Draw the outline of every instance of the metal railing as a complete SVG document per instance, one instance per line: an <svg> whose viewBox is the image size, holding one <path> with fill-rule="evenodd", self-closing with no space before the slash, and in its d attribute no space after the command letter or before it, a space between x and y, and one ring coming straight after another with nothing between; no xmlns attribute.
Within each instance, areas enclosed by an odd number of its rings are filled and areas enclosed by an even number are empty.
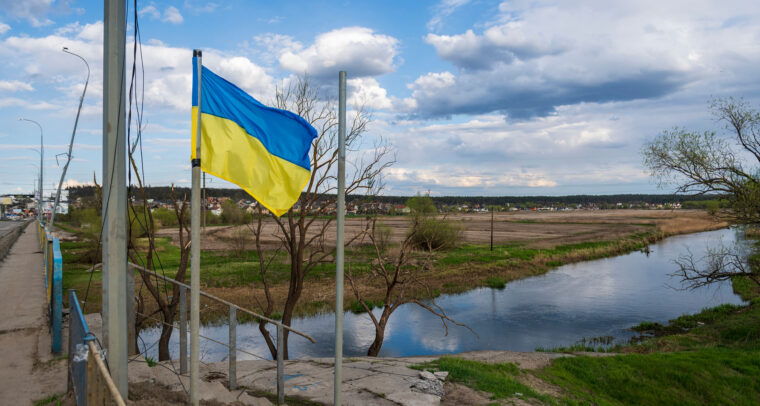
<svg viewBox="0 0 760 406"><path fill-rule="evenodd" d="M50 331L52 338L52 353L59 354L62 350L62 285L62 255L60 249L60 243L59 239L52 236L38 222L38 229L44 261L44 275L46 287L46 298L47 302L50 327Z"/></svg>
<svg viewBox="0 0 760 406"><path fill-rule="evenodd" d="M229 372L228 370L229 390L237 389L236 375L237 369L237 351L257 356L238 349L236 343L237 310L246 313L258 319L263 320L276 326L277 342L277 351L276 355L277 371L276 379L277 393L277 404L284 404L284 361L283 354L284 330L286 329L315 343L314 339L307 334L292 328L280 322L236 305L209 293L200 290L199 294L229 307L229 345L225 344L207 337L203 337L219 344L227 346L229 350L228 358ZM191 286L160 274L133 263L127 264L134 269L157 277L180 287L180 373L187 373L188 360L187 355L187 291Z"/></svg>
<svg viewBox="0 0 760 406"><path fill-rule="evenodd" d="M257 355L237 348L236 342L237 312L238 310L254 317L259 320L263 320L276 326L277 348L277 355L276 359L277 369L276 381L278 404L284 404L284 364L283 351L279 351L284 347L284 329L308 339L312 343L316 342L311 336L275 320L241 307L207 292L200 291L199 294L229 307L229 345L202 335L200 337L229 348L228 361L229 369L228 373L229 381L229 390L237 389L236 375L237 369L237 352L242 352L256 357L263 358ZM180 321L179 325L180 365L180 374L186 374L188 370L188 343L187 292L191 287L186 284L133 263L128 263L129 267L167 281L180 287ZM102 267L102 262L91 267L88 271L93 272L97 269ZM160 320L151 318L164 324L169 324ZM176 328L176 325L171 325Z"/></svg>
<svg viewBox="0 0 760 406"><path fill-rule="evenodd" d="M72 288L69 292L70 315L69 320L68 353L68 390L73 389L77 405L85 405L87 393L87 364L79 357L75 360L75 354L81 354L89 344L90 341L95 341L96 339L90 332L82 311L75 291Z"/></svg>

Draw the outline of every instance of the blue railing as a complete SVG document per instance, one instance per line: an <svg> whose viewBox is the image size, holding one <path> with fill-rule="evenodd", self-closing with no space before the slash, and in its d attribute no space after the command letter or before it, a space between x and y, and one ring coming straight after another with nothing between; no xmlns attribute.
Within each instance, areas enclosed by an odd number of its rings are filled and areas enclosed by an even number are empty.
<svg viewBox="0 0 760 406"><path fill-rule="evenodd" d="M45 273L46 295L50 325L50 331L52 338L52 352L56 354L60 354L62 350L62 274L62 257L59 239L53 237L49 234L39 225L39 231L41 234L41 240L44 257L44 267Z"/></svg>
<svg viewBox="0 0 760 406"><path fill-rule="evenodd" d="M88 341L95 341L95 336L90 333L75 292L72 288L69 292L70 316L69 326L68 361L69 389L73 389L77 405L86 405L87 383L87 367Z"/></svg>

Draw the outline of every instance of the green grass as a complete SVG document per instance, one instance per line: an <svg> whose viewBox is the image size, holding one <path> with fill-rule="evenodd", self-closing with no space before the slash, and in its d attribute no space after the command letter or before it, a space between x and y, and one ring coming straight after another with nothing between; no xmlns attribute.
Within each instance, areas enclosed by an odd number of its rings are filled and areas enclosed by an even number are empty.
<svg viewBox="0 0 760 406"><path fill-rule="evenodd" d="M584 337L573 345L548 348L539 347L534 350L537 352L558 352L562 353L585 352L598 352L602 353L615 352L620 351L621 345L614 342L614 336L601 336L588 339Z"/></svg>
<svg viewBox="0 0 760 406"><path fill-rule="evenodd" d="M590 357L560 358L536 375L563 388L569 396L562 402L569 404L622 405L699 405L711 404L740 405L757 405L760 395L760 352L721 348L714 348L694 352L635 354L599 358Z"/></svg>
<svg viewBox="0 0 760 406"><path fill-rule="evenodd" d="M610 357L577 357L556 359L551 366L535 373L538 377L563 388L565 396L561 401L566 404L624 405L633 404L660 405L701 405L705 404L752 405L760 403L760 305L757 301L757 287L748 285L746 281L734 280L736 291L748 291L747 299L755 299L746 306L726 304L706 309L697 314L678 317L665 325L645 321L631 329L652 334L656 336L619 349L627 354Z"/></svg>
<svg viewBox="0 0 760 406"><path fill-rule="evenodd" d="M504 289L506 286L507 281L505 279L498 277L488 277L484 282L485 285L491 288L498 289Z"/></svg>
<svg viewBox="0 0 760 406"><path fill-rule="evenodd" d="M502 399L515 397L523 399L536 399L546 403L554 403L553 398L538 393L528 386L518 381L517 378L521 373L518 367L512 363L497 363L493 364L467 360L454 357L444 356L435 361L418 366L414 369L437 370L449 372L448 380L461 383L474 389L487 392L493 395L491 399Z"/></svg>
<svg viewBox="0 0 760 406"><path fill-rule="evenodd" d="M33 402L33 406L40 406L57 405L55 406L61 405L63 399L65 398L66 394L57 394L51 395L43 399L38 400Z"/></svg>

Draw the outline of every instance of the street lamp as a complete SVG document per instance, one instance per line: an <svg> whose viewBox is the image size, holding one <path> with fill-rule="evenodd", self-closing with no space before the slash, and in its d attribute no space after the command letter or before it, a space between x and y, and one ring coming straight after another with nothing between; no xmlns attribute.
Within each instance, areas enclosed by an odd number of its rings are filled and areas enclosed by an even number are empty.
<svg viewBox="0 0 760 406"><path fill-rule="evenodd" d="M81 56L69 50L68 47L63 47L61 51L77 57L83 61L87 69L87 75L84 88L80 99L75 121L67 154L67 160L62 172L57 191L51 215L50 225L51 231L54 224L56 212L60 201L60 196L63 182L64 182L68 167L72 158L72 149L75 136L85 94L88 86L90 74L90 70L88 62Z"/></svg>
<svg viewBox="0 0 760 406"><path fill-rule="evenodd" d="M40 165L39 188L38 211L38 220L42 225L42 202L44 194L43 193L43 161L44 153L43 134L43 130L41 125L36 121L24 118L19 118L19 121L27 121L35 124L39 127L40 131Z"/></svg>

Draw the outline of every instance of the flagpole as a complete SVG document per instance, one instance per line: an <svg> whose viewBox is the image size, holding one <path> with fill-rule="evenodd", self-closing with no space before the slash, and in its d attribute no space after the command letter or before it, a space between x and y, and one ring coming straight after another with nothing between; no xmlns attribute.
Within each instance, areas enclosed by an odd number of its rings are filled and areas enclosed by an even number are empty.
<svg viewBox="0 0 760 406"><path fill-rule="evenodd" d="M196 58L197 80L197 107L196 128L195 159L192 159L191 223L191 300L190 343L190 396L191 404L195 406L199 404L198 386L199 382L199 298L200 270L200 178L201 170L200 166L201 158L201 110L202 50L195 49L192 56Z"/></svg>
<svg viewBox="0 0 760 406"><path fill-rule="evenodd" d="M346 71L339 71L339 117L338 170L337 214L336 263L336 284L335 337L334 394L334 405L341 405L342 368L343 348L343 299L344 277L344 227L345 205L345 144L346 122Z"/></svg>

